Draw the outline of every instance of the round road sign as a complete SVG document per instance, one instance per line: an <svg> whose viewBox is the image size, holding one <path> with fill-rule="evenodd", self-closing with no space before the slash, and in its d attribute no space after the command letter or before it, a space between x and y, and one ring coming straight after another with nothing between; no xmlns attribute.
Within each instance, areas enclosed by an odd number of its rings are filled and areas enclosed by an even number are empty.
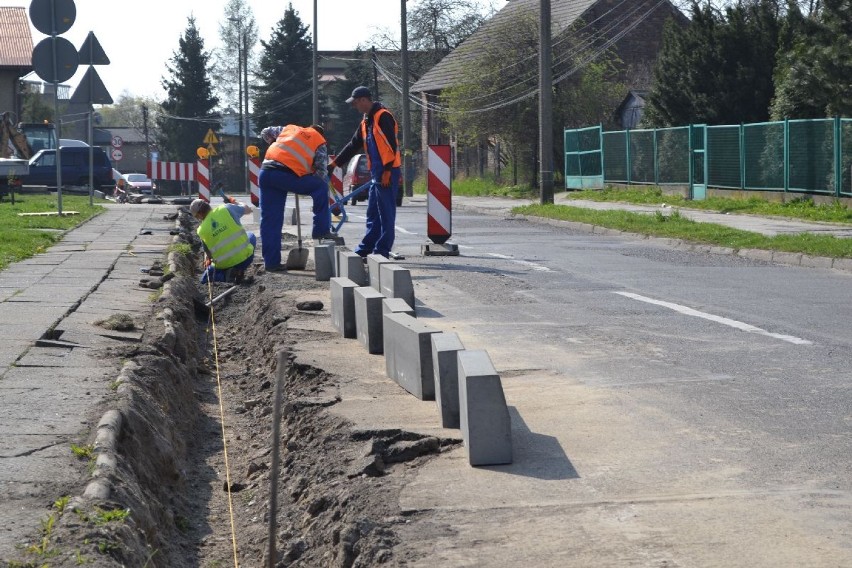
<svg viewBox="0 0 852 568"><path fill-rule="evenodd" d="M35 73L43 80L49 83L66 81L74 75L78 67L78 52L71 42L62 37L47 37L38 43L32 51L32 63ZM54 75L54 44L56 57L55 76Z"/></svg>
<svg viewBox="0 0 852 568"><path fill-rule="evenodd" d="M119 136L117 135L112 137L111 141L111 145L116 149L121 148L123 144L123 139Z"/></svg>
<svg viewBox="0 0 852 568"><path fill-rule="evenodd" d="M123 157L123 153L120 149L116 148L113 148L111 152L111 157L113 161L121 161Z"/></svg>
<svg viewBox="0 0 852 568"><path fill-rule="evenodd" d="M45 35L62 34L69 30L75 21L76 17L76 9L74 0L32 0L29 9L30 20L35 28Z"/></svg>

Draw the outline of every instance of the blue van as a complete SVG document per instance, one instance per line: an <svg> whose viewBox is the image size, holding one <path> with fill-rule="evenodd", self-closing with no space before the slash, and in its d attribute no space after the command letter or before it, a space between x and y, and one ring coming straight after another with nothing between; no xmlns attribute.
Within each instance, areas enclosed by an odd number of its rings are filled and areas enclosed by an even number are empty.
<svg viewBox="0 0 852 568"><path fill-rule="evenodd" d="M61 147L62 180L63 186L88 186L89 180L89 147ZM36 153L30 160L30 174L22 178L23 185L56 187L56 149L44 149ZM115 185L112 176L112 166L104 150L98 147L93 147L94 188L110 192Z"/></svg>

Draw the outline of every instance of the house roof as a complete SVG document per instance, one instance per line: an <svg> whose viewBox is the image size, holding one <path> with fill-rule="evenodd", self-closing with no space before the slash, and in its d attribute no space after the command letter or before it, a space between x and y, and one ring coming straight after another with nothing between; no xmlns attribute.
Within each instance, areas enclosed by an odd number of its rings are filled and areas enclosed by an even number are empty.
<svg viewBox="0 0 852 568"><path fill-rule="evenodd" d="M0 7L0 67L19 67L31 69L32 62L33 40L25 7Z"/></svg>
<svg viewBox="0 0 852 568"><path fill-rule="evenodd" d="M434 91L455 84L464 74L470 63L478 58L480 51L485 45L496 40L493 36L508 23L516 19L533 15L538 19L540 0L510 0L503 8L487 21L475 32L419 79L411 88L412 92ZM572 24L591 7L600 0L551 0L551 29L552 37L556 37Z"/></svg>

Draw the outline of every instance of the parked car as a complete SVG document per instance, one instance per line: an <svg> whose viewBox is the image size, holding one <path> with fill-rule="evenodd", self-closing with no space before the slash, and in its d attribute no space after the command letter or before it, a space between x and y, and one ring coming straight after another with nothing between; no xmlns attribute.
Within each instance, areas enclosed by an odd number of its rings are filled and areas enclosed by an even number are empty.
<svg viewBox="0 0 852 568"><path fill-rule="evenodd" d="M367 163L367 158L366 154L356 154L348 163L343 179L343 185L344 195L349 195L351 192L371 180L371 175ZM351 199L349 203L356 204L359 202L366 202L368 198L368 191L364 190ZM401 178L396 202L397 206L401 206L404 194L403 181Z"/></svg>
<svg viewBox="0 0 852 568"><path fill-rule="evenodd" d="M126 187L128 191L149 195L152 195L156 187L148 177L145 174L133 173L123 175L126 182Z"/></svg>
<svg viewBox="0 0 852 568"><path fill-rule="evenodd" d="M90 174L89 165L89 159L90 147L61 147L62 179L64 185L88 186ZM22 179L24 185L56 187L56 149L43 149L36 153L30 160L30 173ZM110 191L115 185L112 174L112 166L104 150L98 147L91 148L93 153L94 187L103 191Z"/></svg>

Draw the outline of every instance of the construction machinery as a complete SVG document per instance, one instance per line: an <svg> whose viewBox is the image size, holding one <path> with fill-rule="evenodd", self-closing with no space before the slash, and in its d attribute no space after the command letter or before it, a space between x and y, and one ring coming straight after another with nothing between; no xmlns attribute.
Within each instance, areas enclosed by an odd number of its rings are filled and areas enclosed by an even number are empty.
<svg viewBox="0 0 852 568"><path fill-rule="evenodd" d="M0 197L8 192L10 188L21 187L21 178L29 174L29 160L38 150L46 148L56 148L55 126L49 123L37 124L15 124L9 112L2 112L0 116Z"/></svg>

